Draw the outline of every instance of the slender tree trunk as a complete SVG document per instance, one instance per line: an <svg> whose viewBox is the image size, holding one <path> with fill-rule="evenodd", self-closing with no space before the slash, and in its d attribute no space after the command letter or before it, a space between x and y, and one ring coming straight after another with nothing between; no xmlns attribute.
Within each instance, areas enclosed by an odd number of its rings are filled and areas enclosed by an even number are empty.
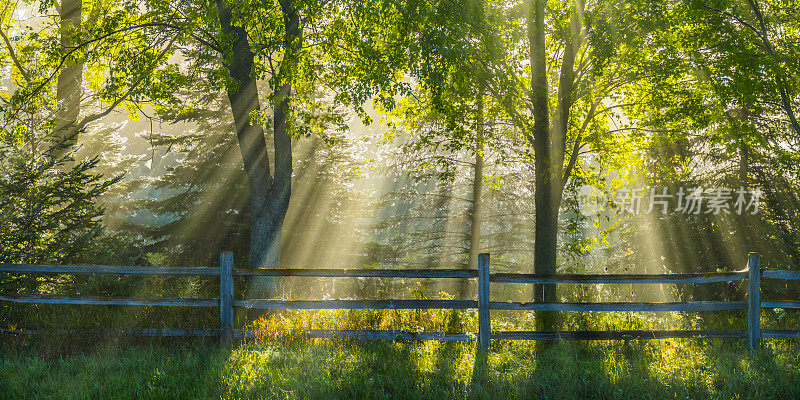
<svg viewBox="0 0 800 400"><path fill-rule="evenodd" d="M735 247L740 250L735 254L737 259L744 259L749 252L755 250L747 248L755 243L750 226L751 218L745 213L735 215L734 220L737 240L734 241ZM747 134L739 140L739 157L738 174L739 186L745 190L749 190L750 162L751 159L749 146L747 142ZM739 117L738 128L743 134L752 132L751 121L753 116L750 112L748 107L742 107ZM733 195L736 198L736 188Z"/></svg>
<svg viewBox="0 0 800 400"><path fill-rule="evenodd" d="M229 47L231 58L228 62L230 74L237 84L236 88L228 93L238 140L249 182L250 220L251 226L249 263L252 268L274 268L280 265L280 246L281 232L291 193L292 163L292 153L288 122L294 70L296 66L302 37L299 22L299 15L291 0L281 0L286 35L283 43L286 51L273 100L274 126L275 174L270 175L270 165L263 128L251 121L250 114L260 108L257 84L252 77L255 56L251 50L245 29L232 24L232 15L230 7L224 0L216 0L222 32L232 37ZM271 297L277 293L277 279L262 278L251 281L250 296Z"/></svg>
<svg viewBox="0 0 800 400"><path fill-rule="evenodd" d="M747 189L749 185L748 183L749 169L749 153L747 144L743 141L740 145L739 152L739 166L738 177L741 187Z"/></svg>
<svg viewBox="0 0 800 400"><path fill-rule="evenodd" d="M470 226L468 268L472 270L477 270L478 256L480 250L482 210L482 193L483 189L484 149L484 92L482 89L477 96L476 107L476 134L475 157L474 171L472 185L472 207L469 214ZM465 298L472 298L474 294L469 291L469 286L466 280L462 280L462 293Z"/></svg>
<svg viewBox="0 0 800 400"><path fill-rule="evenodd" d="M57 107L56 114L56 126L53 136L54 141L64 143L64 148L60 154L66 153L77 141L77 120L80 109L80 102L82 94L82 80L83 62L77 61L70 57L65 62L58 76L56 90ZM82 0L63 0L60 7L60 37L62 56L66 56L72 49L79 44L82 14Z"/></svg>
<svg viewBox="0 0 800 400"><path fill-rule="evenodd" d="M294 0L279 0L283 14L285 34L283 44L285 51L283 63L279 72L277 89L273 96L273 111L274 133L273 142L275 154L275 174L273 183L269 194L271 203L269 217L272 229L275 234L271 241L269 254L276 253L268 266L279 266L279 261L281 228L288 208L291 194L292 174L292 147L290 129L292 90L295 81L294 77L299 60L299 54L302 44L302 33L299 13L294 4Z"/></svg>
<svg viewBox="0 0 800 400"><path fill-rule="evenodd" d="M800 125L794 112L793 105L794 94L790 91L792 86L788 83L792 81L791 77L786 77L784 73L784 69L782 65L782 56L776 53L774 46L770 38L770 33L759 3L757 0L746 0L758 22L759 31L758 36L764 46L760 46L765 49L768 55L774 60L775 64L774 71L776 84L781 100L781 106L787 114L792 127L797 134L800 134Z"/></svg>

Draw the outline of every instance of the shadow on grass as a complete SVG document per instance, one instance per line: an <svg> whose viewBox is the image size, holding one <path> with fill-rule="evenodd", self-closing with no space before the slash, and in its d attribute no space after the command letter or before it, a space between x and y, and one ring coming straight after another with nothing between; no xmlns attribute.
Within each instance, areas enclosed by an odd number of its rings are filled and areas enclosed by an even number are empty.
<svg viewBox="0 0 800 400"><path fill-rule="evenodd" d="M5 350L0 354L0 397L20 398L219 399L502 399L506 398L589 399L675 398L690 399L745 399L800 398L800 355L796 344L785 342L769 342L762 351L750 353L741 342L679 340L660 342L562 342L537 350L537 344L528 342L495 342L493 351L487 353L477 350L475 344L445 343L338 341L331 340L301 341L273 343L245 343L228 350L204 343L165 346L161 344L138 344L116 348L112 346L99 347L84 353L55 358L45 358L30 352L13 353Z"/></svg>

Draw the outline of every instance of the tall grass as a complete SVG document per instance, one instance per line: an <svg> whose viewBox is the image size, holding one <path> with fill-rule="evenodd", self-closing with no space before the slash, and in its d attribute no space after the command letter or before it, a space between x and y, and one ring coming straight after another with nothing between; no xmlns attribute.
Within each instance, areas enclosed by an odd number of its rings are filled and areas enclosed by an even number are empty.
<svg viewBox="0 0 800 400"><path fill-rule="evenodd" d="M406 399L496 399L517 398L576 399L747 399L800 398L800 355L796 344L786 341L766 341L763 351L749 352L742 340L683 340L608 342L563 342L544 347L530 342L494 342L494 350L488 354L477 352L473 343L367 342L287 339L275 342L251 341L227 350L208 343L157 344L103 344L75 354L43 356L33 348L13 351L6 347L0 355L0 398L17 399Z"/></svg>

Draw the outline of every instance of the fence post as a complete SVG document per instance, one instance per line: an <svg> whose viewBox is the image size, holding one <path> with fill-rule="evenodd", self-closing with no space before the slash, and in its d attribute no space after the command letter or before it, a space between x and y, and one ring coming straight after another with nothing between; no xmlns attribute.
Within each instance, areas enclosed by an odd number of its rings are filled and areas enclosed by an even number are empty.
<svg viewBox="0 0 800 400"><path fill-rule="evenodd" d="M761 335L760 318L761 313L760 298L760 257L758 253L749 253L748 268L749 273L748 278L748 342L750 349L754 350L759 348Z"/></svg>
<svg viewBox="0 0 800 400"><path fill-rule="evenodd" d="M230 344L232 338L233 324L233 295L234 291L233 282L233 252L222 252L220 256L220 343L224 345Z"/></svg>
<svg viewBox="0 0 800 400"><path fill-rule="evenodd" d="M482 253L478 255L478 303L479 325L479 344L481 349L485 351L489 350L491 346L491 335L490 312L489 304L490 302L490 257L489 253Z"/></svg>

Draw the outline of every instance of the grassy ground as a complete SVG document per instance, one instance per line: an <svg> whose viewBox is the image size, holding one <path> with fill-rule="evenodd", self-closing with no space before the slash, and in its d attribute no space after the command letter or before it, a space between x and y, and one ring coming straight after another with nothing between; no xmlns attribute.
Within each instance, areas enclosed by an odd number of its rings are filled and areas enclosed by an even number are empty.
<svg viewBox="0 0 800 400"><path fill-rule="evenodd" d="M7 348L0 353L0 398L17 399L419 399L485 399L522 398L572 399L577 398L624 399L743 399L800 398L800 354L796 345L786 342L767 342L764 350L754 353L747 351L741 341L707 340L677 340L644 342L560 343L538 351L533 343L496 342L494 350L487 355L476 354L474 344L351 342L320 340L241 344L229 351L210 344L106 344L68 355L37 355L38 351L27 349L13 351Z"/></svg>

